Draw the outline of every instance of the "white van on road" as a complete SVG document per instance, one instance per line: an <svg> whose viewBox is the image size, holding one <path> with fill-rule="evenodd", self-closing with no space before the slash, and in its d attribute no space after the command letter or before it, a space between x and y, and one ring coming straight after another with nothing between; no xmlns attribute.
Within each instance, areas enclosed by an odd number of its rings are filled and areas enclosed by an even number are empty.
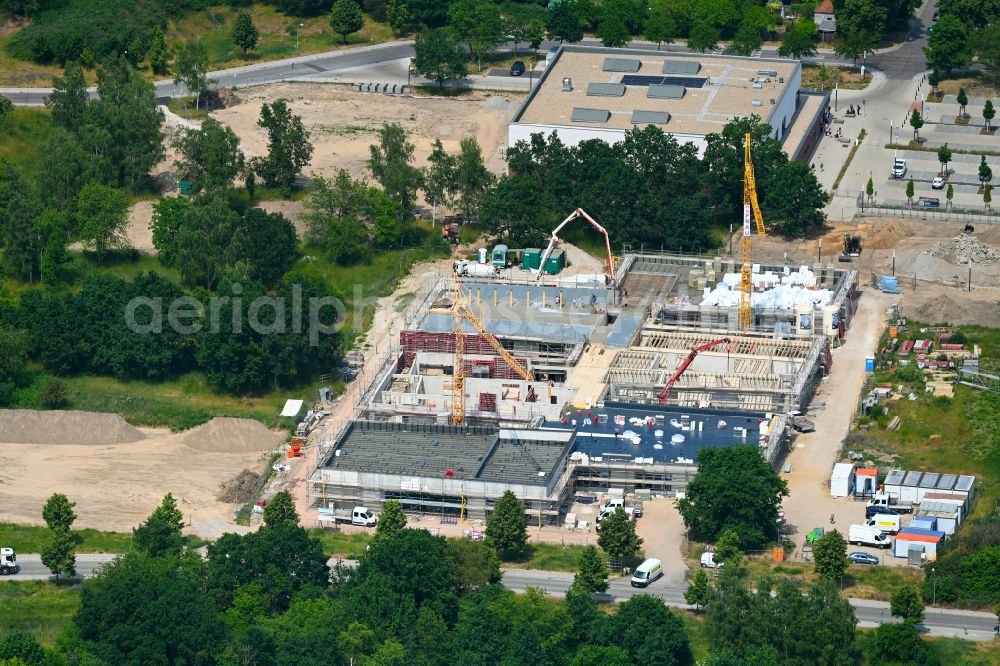
<svg viewBox="0 0 1000 666"><path fill-rule="evenodd" d="M660 560L653 558L648 558L641 564L636 569L631 579L631 585L634 587L646 587L649 583L664 575L663 574L662 564Z"/></svg>

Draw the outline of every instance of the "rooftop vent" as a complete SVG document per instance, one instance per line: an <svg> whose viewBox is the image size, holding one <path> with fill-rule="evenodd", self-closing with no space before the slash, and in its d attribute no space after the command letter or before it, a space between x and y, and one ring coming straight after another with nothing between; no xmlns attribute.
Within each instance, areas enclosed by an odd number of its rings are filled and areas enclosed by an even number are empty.
<svg viewBox="0 0 1000 666"><path fill-rule="evenodd" d="M680 99L684 97L685 93L685 87L676 85L658 84L648 86L647 98L666 99Z"/></svg>
<svg viewBox="0 0 1000 666"><path fill-rule="evenodd" d="M571 118L572 122L593 123L604 123L609 120L611 113L609 110L601 109L579 108L573 108Z"/></svg>
<svg viewBox="0 0 1000 666"><path fill-rule="evenodd" d="M662 74L697 74L700 70L701 66L699 62L695 61L669 60L664 60L662 67Z"/></svg>
<svg viewBox="0 0 1000 666"><path fill-rule="evenodd" d="M778 80L779 83L782 84L785 82L784 79L784 77L779 77Z"/></svg>
<svg viewBox="0 0 1000 666"><path fill-rule="evenodd" d="M562 80L562 92L569 92L573 90L572 83L572 79L569 77L564 77Z"/></svg>
<svg viewBox="0 0 1000 666"><path fill-rule="evenodd" d="M603 71L608 72L619 72L624 73L629 72L633 73L638 71L641 67L641 61L636 59L610 58L605 58L603 66Z"/></svg>
<svg viewBox="0 0 1000 666"><path fill-rule="evenodd" d="M753 82L752 87L754 89L762 89L763 87L763 83L758 80Z"/></svg>
<svg viewBox="0 0 1000 666"><path fill-rule="evenodd" d="M771 105L775 105L776 104L776 100L772 98L769 101Z"/></svg>
<svg viewBox="0 0 1000 666"><path fill-rule="evenodd" d="M621 84L609 83L601 83L593 82L588 84L587 93L585 93L589 96L620 97L625 94L626 86Z"/></svg>
<svg viewBox="0 0 1000 666"><path fill-rule="evenodd" d="M752 102L752 106L758 107L762 106L762 101L758 99L753 99Z"/></svg>
<svg viewBox="0 0 1000 666"><path fill-rule="evenodd" d="M660 111L634 110L631 117L631 123L636 125L653 124L663 125L668 123L670 119L670 113Z"/></svg>
<svg viewBox="0 0 1000 666"><path fill-rule="evenodd" d="M758 70L757 73L758 76L771 77L776 77L778 73L773 70Z"/></svg>

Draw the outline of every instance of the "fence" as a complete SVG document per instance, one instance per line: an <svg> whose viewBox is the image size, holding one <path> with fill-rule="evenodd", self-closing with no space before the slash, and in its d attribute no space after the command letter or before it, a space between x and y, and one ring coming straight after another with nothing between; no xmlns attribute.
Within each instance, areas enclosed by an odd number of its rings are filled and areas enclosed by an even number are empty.
<svg viewBox="0 0 1000 666"><path fill-rule="evenodd" d="M934 220L953 222L979 223L986 224L1000 224L1000 211L962 208L962 209L955 208L947 209L937 208L901 206L890 204L877 204L873 206L862 206L859 198L859 209L855 215L859 217L899 217L909 219Z"/></svg>

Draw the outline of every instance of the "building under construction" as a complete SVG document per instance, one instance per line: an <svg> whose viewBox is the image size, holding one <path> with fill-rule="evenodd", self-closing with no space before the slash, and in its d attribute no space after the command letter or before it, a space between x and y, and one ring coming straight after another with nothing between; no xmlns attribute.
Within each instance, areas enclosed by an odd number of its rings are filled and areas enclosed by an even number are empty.
<svg viewBox="0 0 1000 666"><path fill-rule="evenodd" d="M832 361L830 350L848 331L857 303L857 272L826 264L809 267L753 266L752 330L739 333L739 265L728 259L627 252L610 276L537 276L517 268L503 269L497 278L477 278L457 285L445 275L423 298L398 343L357 404L357 418L321 445L321 459L307 486L312 507L363 505L378 511L386 499L398 499L407 511L474 520L485 519L502 493L511 489L523 502L530 520L545 524L560 523L578 494L613 489L626 493L671 495L684 489L697 470L695 460L701 447L755 445L776 465L790 437L793 417L805 413Z"/></svg>

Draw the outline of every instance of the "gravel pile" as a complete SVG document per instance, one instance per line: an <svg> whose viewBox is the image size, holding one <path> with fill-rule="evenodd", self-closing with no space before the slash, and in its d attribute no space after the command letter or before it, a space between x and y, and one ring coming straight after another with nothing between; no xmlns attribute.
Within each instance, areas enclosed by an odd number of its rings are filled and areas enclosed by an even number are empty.
<svg viewBox="0 0 1000 666"><path fill-rule="evenodd" d="M0 410L0 442L13 443L56 445L100 445L136 442L145 438L144 434L116 414L96 413L68 410L62 411L10 410Z"/></svg>
<svg viewBox="0 0 1000 666"><path fill-rule="evenodd" d="M275 450L284 440L284 435L268 430L262 423L253 420L225 417L216 417L205 424L189 431L185 434L183 442L188 447L201 451L210 451L218 453L249 453Z"/></svg>
<svg viewBox="0 0 1000 666"><path fill-rule="evenodd" d="M1000 261L1000 254L995 250L972 235L960 235L950 240L942 241L923 251L922 254L927 254L944 260L951 264L958 266L967 264L971 260L973 264L986 265L991 265Z"/></svg>
<svg viewBox="0 0 1000 666"><path fill-rule="evenodd" d="M228 503L236 503L243 504L247 502L252 498L255 491L260 480L260 475L248 469L244 469L235 477L229 480L219 484L219 491L216 495L216 499L221 502Z"/></svg>

